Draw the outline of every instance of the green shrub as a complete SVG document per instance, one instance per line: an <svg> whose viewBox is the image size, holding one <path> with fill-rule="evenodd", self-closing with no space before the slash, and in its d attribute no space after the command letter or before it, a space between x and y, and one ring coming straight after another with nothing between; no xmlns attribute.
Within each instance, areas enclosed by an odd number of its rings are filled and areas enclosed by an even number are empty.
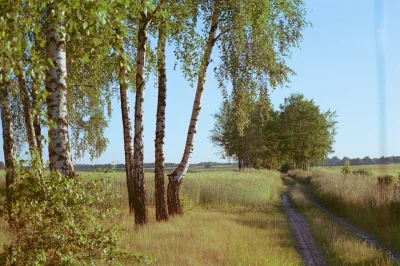
<svg viewBox="0 0 400 266"><path fill-rule="evenodd" d="M372 176L373 174L372 172L364 168L360 169L353 171L352 172L353 175L359 175Z"/></svg>
<svg viewBox="0 0 400 266"><path fill-rule="evenodd" d="M342 168L342 173L346 175L351 173L350 162L351 161L347 160L346 161L343 167Z"/></svg>
<svg viewBox="0 0 400 266"><path fill-rule="evenodd" d="M292 164L288 162L284 162L286 163L282 165L280 171L282 173L288 173L289 170L293 170L294 168Z"/></svg>
<svg viewBox="0 0 400 266"><path fill-rule="evenodd" d="M96 178L86 182L67 178L57 173L37 175L38 171L32 170L26 170L21 167L16 172L15 181L10 190L13 199L10 211L7 207L7 202L1 202L0 213L3 217L12 217L8 219L10 227L11 241L3 247L3 251L0 255L0 265L92 265L99 261L111 263L119 250L118 246L121 239L121 228L114 225L105 226L105 219L112 222L116 211L109 207L108 201L113 195L109 191L111 185L106 178Z"/></svg>
<svg viewBox="0 0 400 266"><path fill-rule="evenodd" d="M383 186L388 186L397 182L398 180L398 178L391 175L383 175L385 176L381 176L377 178L378 182L378 185Z"/></svg>

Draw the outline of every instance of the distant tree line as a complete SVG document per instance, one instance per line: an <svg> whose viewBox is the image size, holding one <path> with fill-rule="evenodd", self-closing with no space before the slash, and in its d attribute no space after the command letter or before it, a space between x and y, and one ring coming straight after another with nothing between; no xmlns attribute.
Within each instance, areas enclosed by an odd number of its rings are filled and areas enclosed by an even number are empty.
<svg viewBox="0 0 400 266"><path fill-rule="evenodd" d="M325 165L328 166L343 166L348 159L350 163L350 164L354 166L357 165L371 165L392 164L400 164L400 156L395 156L385 157L383 156L379 158L371 158L367 156L361 159L362 158L353 158L343 157L343 159L341 159L336 156L329 158L325 161ZM320 164L318 165L322 165L324 164Z"/></svg>
<svg viewBox="0 0 400 266"><path fill-rule="evenodd" d="M102 169L113 169L111 168L120 169L125 169L126 165L124 164L75 164L75 169L79 171L90 171ZM192 167L200 167L209 168L217 166L235 165L236 164L225 163L227 162L222 163L214 162L208 161L210 162L201 162L197 164L191 164ZM174 168L178 166L178 164L176 163L165 163L164 167L167 168ZM155 164L154 162L152 163L144 163L144 168L148 168L153 169L155 168ZM0 169L5 169L4 168L4 166L3 162L0 162ZM2 167L3 164L3 168Z"/></svg>

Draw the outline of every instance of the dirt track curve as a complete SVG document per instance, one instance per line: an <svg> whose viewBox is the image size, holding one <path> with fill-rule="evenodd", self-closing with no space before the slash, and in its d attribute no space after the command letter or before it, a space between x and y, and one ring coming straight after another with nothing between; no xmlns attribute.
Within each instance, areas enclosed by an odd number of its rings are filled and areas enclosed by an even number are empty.
<svg viewBox="0 0 400 266"><path fill-rule="evenodd" d="M283 194L282 199L282 203L289 220L289 222L295 234L296 239L299 245L301 254L302 254L306 266L326 266L328 265L319 247L311 233L310 228L305 218L294 210L290 202L287 194Z"/></svg>

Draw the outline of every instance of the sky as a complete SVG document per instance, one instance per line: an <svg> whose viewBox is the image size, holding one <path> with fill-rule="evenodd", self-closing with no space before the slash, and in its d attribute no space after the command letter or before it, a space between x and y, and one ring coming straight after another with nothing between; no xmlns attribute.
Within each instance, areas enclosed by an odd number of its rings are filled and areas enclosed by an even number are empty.
<svg viewBox="0 0 400 266"><path fill-rule="evenodd" d="M314 99L315 103L324 111L330 109L337 112L338 120L336 141L334 145L335 152L329 156L360 158L367 156L374 157L400 155L400 67L400 17L397 12L400 8L400 0L386 0L383 13L384 23L378 26L384 49L385 66L377 68L375 9L373 0L306 0L307 17L313 25L304 31L304 39L299 49L293 49L292 57L288 61L288 65L298 74L291 78L290 88L279 88L270 93L271 101L276 109L291 93L303 93L307 99ZM173 70L174 62L173 50L170 46L167 50L167 98L166 121L165 154L166 162L179 162L183 152L195 91L183 77L179 69ZM203 97L201 113L199 118L194 150L191 162L216 161L223 162L218 148L209 141L210 131L214 125L213 115L218 109L222 101L222 95L212 71L219 60L214 60L209 66ZM124 163L122 120L119 99L114 99L113 104L113 114L109 127L105 133L109 141L108 149L101 157L92 161L86 156L82 159L74 160L75 163ZM145 162L154 162L154 139L156 115L157 91L154 77L150 77L146 85L144 111L144 154ZM384 71L385 95L377 87L377 70ZM134 102L134 95L130 94L131 117L133 118ZM383 108L385 116L381 115L379 101L384 100ZM382 121L386 121L383 134L381 129ZM0 152L0 160L4 161L4 153ZM213 58L217 58L219 53L213 52Z"/></svg>

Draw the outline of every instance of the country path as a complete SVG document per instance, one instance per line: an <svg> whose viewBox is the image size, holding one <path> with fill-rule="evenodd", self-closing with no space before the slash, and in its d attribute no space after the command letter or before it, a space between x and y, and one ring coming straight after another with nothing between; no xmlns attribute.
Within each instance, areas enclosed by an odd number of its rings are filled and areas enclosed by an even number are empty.
<svg viewBox="0 0 400 266"><path fill-rule="evenodd" d="M306 266L326 266L328 265L317 243L311 233L310 227L304 217L300 214L295 211L290 202L287 194L286 193L282 195L282 204L286 213L288 217L289 223L294 233L300 249L300 251Z"/></svg>

